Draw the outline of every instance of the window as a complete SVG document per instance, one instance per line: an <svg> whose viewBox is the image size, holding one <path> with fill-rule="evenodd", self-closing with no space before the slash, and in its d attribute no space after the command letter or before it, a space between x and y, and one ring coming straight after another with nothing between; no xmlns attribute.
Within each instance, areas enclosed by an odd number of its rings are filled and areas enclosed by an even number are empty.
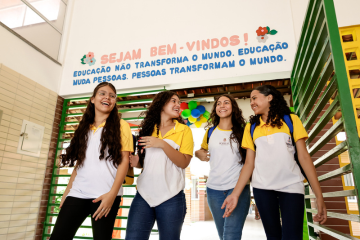
<svg viewBox="0 0 360 240"><path fill-rule="evenodd" d="M354 185L353 174L351 173L344 175L344 178L345 186L356 186ZM347 201L352 202L357 202L357 197L355 196L350 196L346 198L349 200Z"/></svg>
<svg viewBox="0 0 360 240"><path fill-rule="evenodd" d="M198 179L194 178L192 179L191 192L191 199L193 200L197 200L199 199L198 192Z"/></svg>
<svg viewBox="0 0 360 240"><path fill-rule="evenodd" d="M66 3L62 0L2 0L0 3L0 21L43 51L57 61L59 52L62 33L66 7Z"/></svg>

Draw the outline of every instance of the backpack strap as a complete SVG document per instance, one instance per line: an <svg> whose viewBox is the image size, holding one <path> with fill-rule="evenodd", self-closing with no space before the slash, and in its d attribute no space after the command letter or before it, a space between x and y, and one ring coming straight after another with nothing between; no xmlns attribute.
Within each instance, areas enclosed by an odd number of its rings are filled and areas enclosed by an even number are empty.
<svg viewBox="0 0 360 240"><path fill-rule="evenodd" d="M294 136L292 136L293 134L293 125L292 120L290 116L291 115L284 115L283 118L284 121L288 127L290 131L292 137Z"/></svg>
<svg viewBox="0 0 360 240"><path fill-rule="evenodd" d="M209 144L209 140L211 135L216 127L217 126L215 126L211 127L208 131L207 140L207 144Z"/></svg>
<svg viewBox="0 0 360 240"><path fill-rule="evenodd" d="M135 137L132 133L133 143L133 155L135 155L136 149L137 143L136 145L137 141L136 135Z"/></svg>
<svg viewBox="0 0 360 240"><path fill-rule="evenodd" d="M253 123L251 126L250 131L251 137L253 141L254 145L254 149L256 152L256 147L253 136L254 134L254 132L256 127L256 123Z"/></svg>
<svg viewBox="0 0 360 240"><path fill-rule="evenodd" d="M293 122L290 115L284 115L283 118L284 121L288 127L290 131L291 136L292 144L295 150L294 157L295 160L299 167L302 174L308 182L310 187L311 187L310 183L299 161L297 152L296 145L293 135L294 130L293 123Z"/></svg>
<svg viewBox="0 0 360 240"><path fill-rule="evenodd" d="M252 140L253 139L254 131L256 127L256 123L253 123L251 126L250 130L251 136Z"/></svg>

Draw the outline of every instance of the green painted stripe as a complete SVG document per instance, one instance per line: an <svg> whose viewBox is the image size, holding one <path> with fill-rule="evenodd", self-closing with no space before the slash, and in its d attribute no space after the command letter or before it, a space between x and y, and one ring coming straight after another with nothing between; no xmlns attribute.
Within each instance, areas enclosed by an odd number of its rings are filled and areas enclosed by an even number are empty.
<svg viewBox="0 0 360 240"><path fill-rule="evenodd" d="M341 118L315 143L310 149L309 152L310 156L312 156L319 150L327 143L333 138L341 131L343 131L344 127L342 118Z"/></svg>
<svg viewBox="0 0 360 240"><path fill-rule="evenodd" d="M335 93L337 84L336 81L336 75L334 75L332 80L324 92L321 96L317 103L312 111L309 116L303 124L306 130L310 130L309 129L313 123L320 114L324 108L328 103L332 95ZM317 98L314 99L317 100L318 97L317 96L313 96Z"/></svg>
<svg viewBox="0 0 360 240"><path fill-rule="evenodd" d="M322 165L336 157L347 150L348 150L347 142L345 141L344 141L329 151L328 151L323 155L315 161L314 162L314 166L317 167L321 166Z"/></svg>
<svg viewBox="0 0 360 240"><path fill-rule="evenodd" d="M306 140L307 146L320 132L320 131L324 129L324 128L329 122L336 113L337 113L340 108L339 98L337 96L335 99L325 112L317 122L308 135L308 139Z"/></svg>

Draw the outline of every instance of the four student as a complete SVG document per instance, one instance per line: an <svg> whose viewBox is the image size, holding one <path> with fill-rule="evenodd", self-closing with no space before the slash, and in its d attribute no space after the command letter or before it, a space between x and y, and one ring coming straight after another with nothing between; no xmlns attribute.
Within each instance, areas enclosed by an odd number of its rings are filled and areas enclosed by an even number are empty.
<svg viewBox="0 0 360 240"><path fill-rule="evenodd" d="M130 208L126 233L126 240L148 240L156 220L161 240L179 240L182 227L186 213L186 202L183 190L185 186L185 169L189 164L192 157L194 144L190 128L183 123L180 114L180 100L178 95L171 91L164 91L156 95L142 122L138 140L138 155L133 156L128 153L133 152L133 140L129 125L119 118L116 106L116 90L111 83L101 83L95 88L83 117L65 154L61 156L61 166L75 166L60 205L60 212L50 239L72 239L87 216L91 214L93 234L94 240L111 239L114 223L121 200L123 182L129 167L143 168L137 182L137 191ZM250 203L250 178L256 202L268 239L302 239L304 208L304 174L309 181L317 199L318 214L313 219L323 224L326 220L326 209L314 167L305 145L307 134L299 118L291 113L282 95L274 87L266 85L254 89L251 94L251 107L254 113L247 125L235 99L229 95L221 95L215 102L201 148L195 154L199 159L210 163L210 172L207 184L207 199L221 240L240 239ZM282 225L279 220L281 211Z"/></svg>

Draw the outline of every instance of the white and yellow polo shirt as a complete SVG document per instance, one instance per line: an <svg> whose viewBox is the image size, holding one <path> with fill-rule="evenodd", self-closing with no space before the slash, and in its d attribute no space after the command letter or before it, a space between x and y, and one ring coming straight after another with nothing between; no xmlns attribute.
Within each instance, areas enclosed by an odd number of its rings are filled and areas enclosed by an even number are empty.
<svg viewBox="0 0 360 240"><path fill-rule="evenodd" d="M105 122L96 127L91 125L88 135L88 140L85 160L83 166L77 169L77 174L73 182L71 190L67 196L70 196L85 199L94 199L110 191L114 182L116 176L117 170L110 161L99 159L101 142L101 135L105 125ZM120 123L121 147L121 151L126 151L133 152L133 139L129 124L121 118ZM121 187L117 195L119 196L123 195L123 187ZM108 154L106 148L105 159Z"/></svg>
<svg viewBox="0 0 360 240"><path fill-rule="evenodd" d="M304 194L304 187L303 182L304 178L294 158L294 152L295 150L292 144L290 130L284 121L281 128L273 127L264 123L260 117L260 125L255 128L252 140L250 131L251 125L249 122L246 126L242 142L242 147L246 149L251 149L255 152L254 144L255 142L256 148L255 167L253 173L251 183L253 187L261 189L281 191L281 192L296 193ZM294 130L293 134L295 142L303 138L307 139L308 137L307 133L300 119L296 115L291 114Z"/></svg>
<svg viewBox="0 0 360 240"><path fill-rule="evenodd" d="M185 170L176 166L167 156L161 148L148 148L145 155L143 172L142 172L137 181L137 189L139 193L151 207L155 207L175 196L185 187ZM189 127L174 120L175 124L175 127L162 136L161 132L157 136L157 128L155 125L152 136L163 140L169 144L170 146L184 154L192 156L194 144L193 140L192 133Z"/></svg>
<svg viewBox="0 0 360 240"><path fill-rule="evenodd" d="M230 137L232 133L232 130L225 130L221 129L217 126L213 131L207 144L207 139L209 128L205 133L201 147L206 150L209 150L210 156L210 172L209 177L206 184L208 188L222 191L231 189L235 187L239 177L242 166L240 162L242 158L238 148L239 148L238 143L235 141L233 139L230 145Z"/></svg>

